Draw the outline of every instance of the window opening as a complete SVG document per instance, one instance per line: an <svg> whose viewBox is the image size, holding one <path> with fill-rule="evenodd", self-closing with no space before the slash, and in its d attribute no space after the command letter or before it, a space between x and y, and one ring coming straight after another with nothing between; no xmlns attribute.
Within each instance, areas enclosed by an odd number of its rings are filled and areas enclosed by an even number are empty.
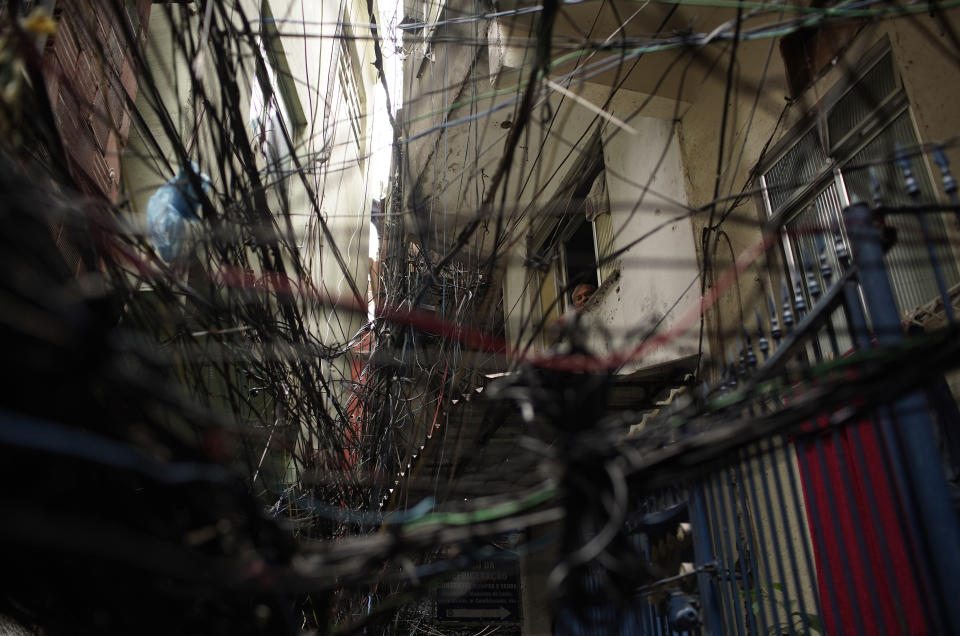
<svg viewBox="0 0 960 636"><path fill-rule="evenodd" d="M605 170L595 179L585 203L585 213L587 220L593 222L594 248L597 259L597 276L598 286L613 276L618 268L618 264L610 258L614 251L614 232L606 181Z"/></svg>
<svg viewBox="0 0 960 636"><path fill-rule="evenodd" d="M581 222L571 235L563 244L563 250L565 257L565 270L567 287L571 289L577 285L585 283L598 286L599 282L597 278L597 258L594 239L593 224L586 222Z"/></svg>
<svg viewBox="0 0 960 636"><path fill-rule="evenodd" d="M794 140L763 174L764 195L769 217L782 221L784 230L783 246L788 264L799 263L801 259L816 258L815 233L824 236L829 260L835 268L836 262L833 234L839 232L844 240L841 210L850 201L871 201L873 197L870 172L873 166L881 185L881 197L884 204L893 206L911 203L903 188L901 171L892 162L897 144L905 148L918 147L919 140L910 115L905 93L897 76L891 53L884 42L879 51L867 56L876 61L865 68L857 80L817 114L826 123L808 122L793 136ZM900 312L908 313L937 295L936 285L920 234L918 220L909 214L887 215L886 223L895 228L900 239L885 257ZM948 286L960 282L960 271L950 248L942 217L930 217L928 222L935 241L937 252ZM936 193L925 163L915 156L911 161L924 201L935 202ZM826 130L828 150L818 130Z"/></svg>
<svg viewBox="0 0 960 636"><path fill-rule="evenodd" d="M359 72L359 57L356 51L356 45L352 30L348 23L343 23L339 43L338 79L341 85L348 118L357 153L358 161L362 161L363 156L365 123L365 111L366 97L361 76Z"/></svg>
<svg viewBox="0 0 960 636"><path fill-rule="evenodd" d="M528 292L534 312L546 326L574 308L572 294L577 284L588 283L597 288L616 274L618 264L607 259L614 251L614 235L606 184L602 143L599 133L595 132L583 151L569 168L553 199L540 213L539 221L533 225L528 244L528 264L530 268Z"/></svg>
<svg viewBox="0 0 960 636"><path fill-rule="evenodd" d="M577 285L589 284L597 288L615 272L616 264L605 259L613 252L613 225L610 215L605 188L599 188L597 196L571 200L564 207L559 219L549 227L549 233L534 252L536 261L541 263L538 274L538 291L541 313L548 321L572 309L573 305L571 295ZM604 179L602 171L596 178L595 183Z"/></svg>

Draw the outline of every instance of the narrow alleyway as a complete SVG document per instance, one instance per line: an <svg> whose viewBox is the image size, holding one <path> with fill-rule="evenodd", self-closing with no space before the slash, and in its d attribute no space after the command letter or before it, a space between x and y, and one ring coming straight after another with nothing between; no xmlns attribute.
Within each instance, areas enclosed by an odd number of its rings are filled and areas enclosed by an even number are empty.
<svg viewBox="0 0 960 636"><path fill-rule="evenodd" d="M960 632L960 521L960 375L960 203L955 176L960 157L958 2L923 3L575 2L211 0L21 0L0 3L0 337L5 357L0 414L0 634L652 634L943 634Z"/></svg>

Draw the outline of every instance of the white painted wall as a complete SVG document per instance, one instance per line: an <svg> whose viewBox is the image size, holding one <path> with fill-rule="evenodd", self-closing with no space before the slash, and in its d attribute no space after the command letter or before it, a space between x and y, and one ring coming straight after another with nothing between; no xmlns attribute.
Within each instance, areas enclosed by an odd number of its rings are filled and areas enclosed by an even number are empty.
<svg viewBox="0 0 960 636"><path fill-rule="evenodd" d="M614 285L602 286L595 300L585 310L585 326L591 333L586 342L597 355L633 348L640 342L640 336L665 316L657 331L667 331L676 326L678 318L696 306L699 298L698 270L692 226L686 215L686 194L677 137L671 134L673 108L663 100L651 110L664 118L633 115L646 96L622 90L607 110L627 123L636 135L608 122L603 129L604 162L617 250L640 241L619 258L620 278ZM504 283L507 335L511 341L525 345L537 320L523 321L529 311L536 311L530 304L528 271L524 266L524 241L516 241ZM562 162L562 157L594 117L589 108L566 99L548 136L544 134L539 141L551 144L541 158L547 175ZM622 368L623 373L696 353L696 322L691 328L669 344ZM579 94L594 103L602 102L602 89L591 91L589 86ZM557 183L569 168L572 158L559 172ZM556 188L547 186L547 197ZM531 128L539 132L536 122Z"/></svg>
<svg viewBox="0 0 960 636"><path fill-rule="evenodd" d="M366 25L369 21L365 2L354 0L346 2L341 14L341 3L336 1L272 0L270 4L300 103L307 120L306 131L298 142L297 154L304 166L318 201L311 203L298 178L291 182L291 205L295 231L303 235L301 256L309 263L314 284L338 302L351 302L352 295L346 278L334 255L331 243L336 245L361 293L367 290L369 225L371 200L381 195L369 179L370 162L365 155L372 147L373 118L377 95L373 45ZM359 59L353 63L361 75L366 101L364 132L359 151L355 144L342 87L336 74L340 48L337 23L342 20L349 23ZM341 311L335 321L323 311L314 326L322 340L332 343L351 338L363 321L363 314L350 315ZM322 235L315 211L317 205L333 237L332 242ZM313 161L318 156L328 156L324 162Z"/></svg>
<svg viewBox="0 0 960 636"><path fill-rule="evenodd" d="M363 139L358 153L336 71L339 49L336 22L342 17L353 23L359 60L354 60L366 92L365 134L370 135L377 98L373 45L364 26L369 22L364 0L349 0L341 17L341 2L333 0L270 0L270 6L289 69L307 124L295 142L295 152L304 169L315 200L296 174L289 181L293 239L315 287L346 303L353 299L346 278L330 247L335 243L362 295L367 289L370 200L381 195L379 189L371 187L368 171L371 162L363 155L374 146L369 138ZM183 59L171 45L174 28L201 31L203 13L193 13L186 24L171 25L163 8L154 7L149 25L147 59L156 74L164 108L171 113L179 134L185 139L191 138L197 115L190 107L188 74L197 61ZM174 167L172 173L154 158L156 153L134 127L131 131L129 147L123 162L123 178L137 220L144 216L147 199L180 167L145 93L141 92L136 103L152 133L161 140L162 152ZM328 312L320 307L312 317L310 329L325 342L340 342L350 339L365 319L362 313L339 312L339 320L331 320ZM190 156L212 177L214 190L222 193L225 186L214 168L221 158L212 156L214 146L209 142L210 118L200 124L200 136ZM246 123L254 73L252 48L246 40L238 46L246 55L238 63L237 81L241 102L239 115ZM203 82L217 109L219 79L208 55L204 68ZM259 29L260 0L246 0L239 5L252 29ZM318 206L334 240L323 237L316 212ZM241 27L238 10L231 14L237 28ZM315 161L325 149L329 150L327 160Z"/></svg>
<svg viewBox="0 0 960 636"><path fill-rule="evenodd" d="M620 259L620 279L610 288L601 288L599 297L588 310L593 322L609 334L594 333L588 341L599 351L630 349L640 342L641 335L659 323L657 332L668 332L676 326L680 317L697 305L699 297L698 269L691 223L686 216L686 198L677 135L670 135L674 124L670 120L636 116L626 122L638 132L635 136L608 124L604 137L604 156L614 232L614 246L616 250L633 245ZM667 361L696 352L696 330L692 329L624 368L625 372ZM613 113L624 119L630 114L621 107L614 106Z"/></svg>

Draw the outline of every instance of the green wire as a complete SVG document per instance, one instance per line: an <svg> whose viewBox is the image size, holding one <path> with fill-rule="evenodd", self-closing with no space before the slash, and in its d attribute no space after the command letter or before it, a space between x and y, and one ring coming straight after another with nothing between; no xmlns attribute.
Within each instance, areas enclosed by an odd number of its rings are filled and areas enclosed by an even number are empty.
<svg viewBox="0 0 960 636"><path fill-rule="evenodd" d="M433 513L407 523L403 527L408 530L418 527L431 524L440 524L461 526L503 518L540 504L549 500L557 494L557 489L553 486L546 486L518 500L501 503L486 509L467 512L441 512Z"/></svg>
<svg viewBox="0 0 960 636"><path fill-rule="evenodd" d="M900 343L881 349L862 349L843 356L817 363L809 368L809 372L812 378L819 380L828 380L850 369L865 363L888 360L898 352L908 352L922 346L926 341L923 337L908 339ZM707 409L713 411L718 411L729 407L747 400L748 396L744 390L738 389L717 397L709 401ZM757 384L753 390L753 395L777 395L783 392L784 386L783 382L777 377Z"/></svg>

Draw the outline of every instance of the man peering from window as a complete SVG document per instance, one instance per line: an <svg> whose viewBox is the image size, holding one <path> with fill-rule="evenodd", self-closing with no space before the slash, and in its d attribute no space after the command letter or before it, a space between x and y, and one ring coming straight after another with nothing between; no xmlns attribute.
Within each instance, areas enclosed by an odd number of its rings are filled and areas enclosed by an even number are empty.
<svg viewBox="0 0 960 636"><path fill-rule="evenodd" d="M581 283L575 287L571 295L574 310L579 313L597 290L595 285L588 283Z"/></svg>

